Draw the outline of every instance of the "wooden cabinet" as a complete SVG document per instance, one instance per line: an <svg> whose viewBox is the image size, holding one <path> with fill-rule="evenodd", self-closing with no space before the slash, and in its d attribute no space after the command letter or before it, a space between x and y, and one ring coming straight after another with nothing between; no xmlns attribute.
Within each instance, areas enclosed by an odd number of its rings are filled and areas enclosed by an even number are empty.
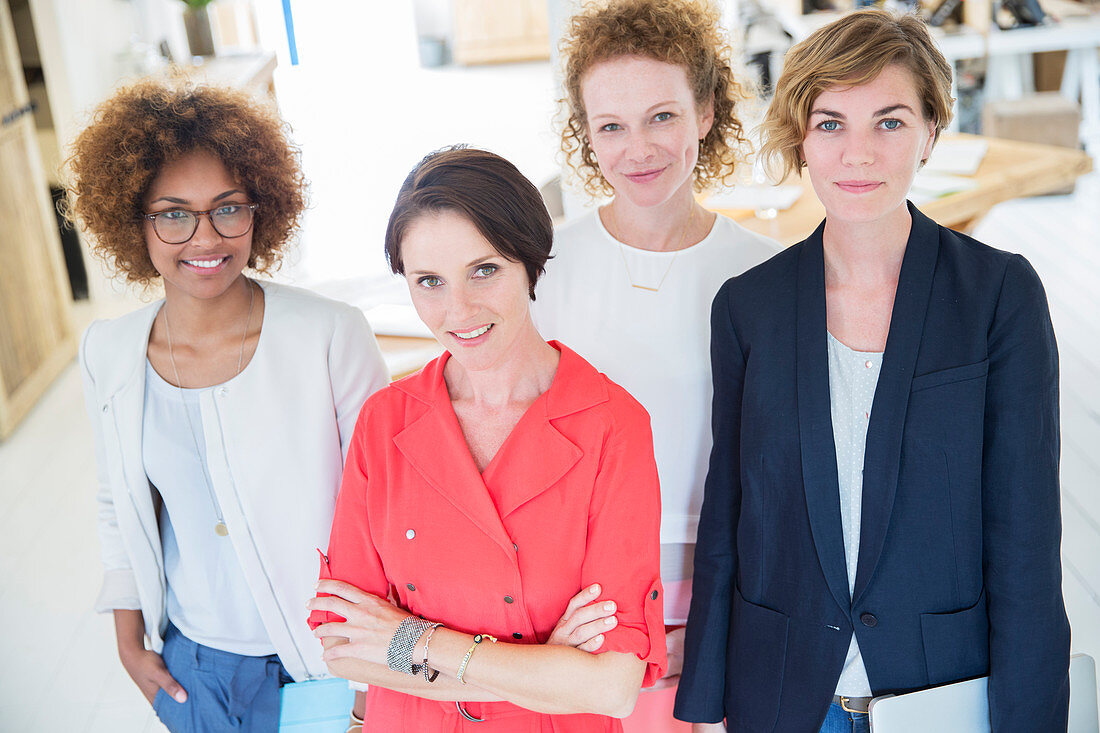
<svg viewBox="0 0 1100 733"><path fill-rule="evenodd" d="M62 261L62 251L48 187L37 146L33 114L29 114L29 102L7 0L0 0L0 438L7 437L75 354L75 340L71 316L71 296Z"/></svg>
<svg viewBox="0 0 1100 733"><path fill-rule="evenodd" d="M454 60L463 65L508 62L549 58L549 24L546 0L454 0Z"/></svg>

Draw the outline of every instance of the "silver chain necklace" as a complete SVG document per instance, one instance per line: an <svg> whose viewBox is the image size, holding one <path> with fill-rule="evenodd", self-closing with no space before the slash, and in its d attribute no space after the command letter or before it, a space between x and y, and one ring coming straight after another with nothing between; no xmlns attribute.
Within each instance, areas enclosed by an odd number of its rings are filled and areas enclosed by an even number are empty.
<svg viewBox="0 0 1100 733"><path fill-rule="evenodd" d="M169 351L169 355L177 388L184 405L184 410L195 451L197 457L201 456L197 438L184 395L184 391L175 360L168 311L166 306L164 309L165 325ZM215 534L221 537L228 536L228 529L208 477L206 467L200 465L204 483L207 489L217 520L214 529ZM243 331L237 368L234 377L240 374L243 363L243 356L249 328L254 302L254 286L251 280L246 279L249 289L249 308Z"/></svg>

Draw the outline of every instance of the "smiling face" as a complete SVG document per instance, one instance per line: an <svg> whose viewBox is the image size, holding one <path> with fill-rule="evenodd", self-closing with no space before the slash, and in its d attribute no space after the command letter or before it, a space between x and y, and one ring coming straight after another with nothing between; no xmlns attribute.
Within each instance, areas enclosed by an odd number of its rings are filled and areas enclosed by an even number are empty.
<svg viewBox="0 0 1100 733"><path fill-rule="evenodd" d="M835 87L821 93L813 103L802 148L802 155L814 188L831 221L876 222L897 212L904 205L909 188L920 165L931 153L934 142L935 124L923 117L923 107L911 72L899 65L889 65L871 82L855 87Z"/></svg>
<svg viewBox="0 0 1100 733"><path fill-rule="evenodd" d="M399 244L405 277L418 315L440 342L466 370L477 371L499 365L524 338L536 333L529 312L529 280L523 265L501 256L468 219L452 211L445 210L420 216L409 227Z"/></svg>
<svg viewBox="0 0 1100 733"><path fill-rule="evenodd" d="M713 119L713 102L699 111L683 67L640 56L620 56L595 64L584 76L581 83L581 93L586 111L587 134L602 174L618 195L623 195L634 205L645 207L663 204L682 191L690 194L700 141L710 129Z"/></svg>
<svg viewBox="0 0 1100 733"><path fill-rule="evenodd" d="M248 262L252 244L252 230L240 237L226 238L217 233L207 216L202 216L192 238L183 244L167 244L158 237L151 221L145 220L144 231L150 258L157 272L162 276L167 298L184 294L195 298L206 299L221 296L241 274ZM189 153L163 166L149 188L144 207L146 213L170 212L176 210L200 211L247 203L249 199L242 185L233 178L220 159L211 153L202 150Z"/></svg>

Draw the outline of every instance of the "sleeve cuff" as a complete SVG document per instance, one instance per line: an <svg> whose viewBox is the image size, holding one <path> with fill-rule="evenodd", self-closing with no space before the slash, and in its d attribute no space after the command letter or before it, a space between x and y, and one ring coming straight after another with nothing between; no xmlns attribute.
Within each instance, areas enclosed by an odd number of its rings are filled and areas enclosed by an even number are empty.
<svg viewBox="0 0 1100 733"><path fill-rule="evenodd" d="M96 613L105 613L117 610L141 610L141 604L136 581L133 571L128 569L106 570L100 591L94 607Z"/></svg>
<svg viewBox="0 0 1100 733"><path fill-rule="evenodd" d="M651 687L663 676L667 668L667 653L663 613L663 588L659 578L653 580L647 589L641 607L642 615L641 624L624 622L607 634L604 644L601 648L601 652L612 651L636 654L647 666L641 687Z"/></svg>
<svg viewBox="0 0 1100 733"><path fill-rule="evenodd" d="M308 623L311 629L315 629L319 626L325 623L347 621L343 617L331 612L318 610L314 610L309 614ZM328 579L332 579L328 559L325 554L319 549L317 550L320 559L319 580ZM330 594L318 593L316 597L324 597Z"/></svg>

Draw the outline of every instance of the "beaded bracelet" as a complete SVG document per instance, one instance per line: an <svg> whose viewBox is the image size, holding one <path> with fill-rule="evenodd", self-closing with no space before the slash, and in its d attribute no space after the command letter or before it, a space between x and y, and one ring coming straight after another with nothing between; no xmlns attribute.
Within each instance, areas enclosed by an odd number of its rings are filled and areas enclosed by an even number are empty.
<svg viewBox="0 0 1100 733"><path fill-rule="evenodd" d="M432 627L432 623L415 616L407 616L399 625L392 638L387 650L387 666L392 670L413 676L420 672L420 666L412 664L412 655L419 638Z"/></svg>

